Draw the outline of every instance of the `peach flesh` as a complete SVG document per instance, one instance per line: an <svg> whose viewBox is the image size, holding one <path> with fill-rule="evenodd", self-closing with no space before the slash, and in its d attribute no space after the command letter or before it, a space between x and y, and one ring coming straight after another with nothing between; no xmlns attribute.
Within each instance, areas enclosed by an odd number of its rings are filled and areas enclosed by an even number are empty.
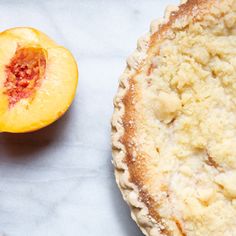
<svg viewBox="0 0 236 236"><path fill-rule="evenodd" d="M56 43L43 33L33 28L22 27L5 30L7 31L0 32L0 115L0 132L19 133L25 133L41 129L53 123L68 110L75 96L78 79L78 70L76 62L72 54L65 48ZM38 68L33 73L27 69ZM19 77L23 80L19 83L17 79ZM21 56L25 53L27 56Z"/></svg>
<svg viewBox="0 0 236 236"><path fill-rule="evenodd" d="M8 97L9 108L11 108L18 102L23 98L32 98L36 91L40 87L43 77L44 79L46 68L46 57L44 49L35 47L26 47L24 48L20 48L16 50L15 54L8 65L6 67L6 80L4 83L5 93Z"/></svg>

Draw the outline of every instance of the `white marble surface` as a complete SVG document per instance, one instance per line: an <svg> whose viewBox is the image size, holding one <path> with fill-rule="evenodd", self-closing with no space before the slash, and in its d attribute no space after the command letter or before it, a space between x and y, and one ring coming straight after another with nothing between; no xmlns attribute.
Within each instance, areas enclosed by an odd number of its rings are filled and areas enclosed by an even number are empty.
<svg viewBox="0 0 236 236"><path fill-rule="evenodd" d="M118 78L125 66L125 59L135 48L137 38L148 30L151 20L161 16L166 5L176 3L176 0L112 0L69 0L55 1L0 0L0 30L17 26L30 26L38 28L46 33L58 42L71 50L78 62L80 73L79 85L76 98L70 111L61 119L53 125L35 133L22 135L0 134L0 235L9 236L77 236L111 235L116 236L141 236L140 232L131 219L129 209L123 201L114 181L113 170L111 163L110 132L110 121L113 108L112 101L118 85Z"/></svg>

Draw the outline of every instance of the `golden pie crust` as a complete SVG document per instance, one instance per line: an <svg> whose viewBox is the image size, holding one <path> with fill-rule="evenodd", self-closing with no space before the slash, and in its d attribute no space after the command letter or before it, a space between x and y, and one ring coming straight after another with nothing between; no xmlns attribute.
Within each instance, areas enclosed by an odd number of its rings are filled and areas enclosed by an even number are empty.
<svg viewBox="0 0 236 236"><path fill-rule="evenodd" d="M182 2L179 7L168 7L164 19L153 22L149 33L139 40L137 49L128 60L126 69L121 77L118 91L114 103L115 108L112 120L112 149L116 180L125 200L131 208L132 216L144 234L149 236L166 235L213 235L236 235L236 72L236 0L190 0Z"/></svg>

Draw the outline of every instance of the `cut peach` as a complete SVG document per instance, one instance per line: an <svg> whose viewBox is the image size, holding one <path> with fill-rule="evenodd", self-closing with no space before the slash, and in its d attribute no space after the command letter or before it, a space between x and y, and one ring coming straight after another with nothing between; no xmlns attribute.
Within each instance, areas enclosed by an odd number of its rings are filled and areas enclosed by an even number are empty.
<svg viewBox="0 0 236 236"><path fill-rule="evenodd" d="M71 104L75 95L78 78L78 72L75 60L70 52L64 48L58 45L41 32L31 28L13 28L0 33L0 132L22 133L37 130L46 126L57 120L59 117L65 113Z"/></svg>

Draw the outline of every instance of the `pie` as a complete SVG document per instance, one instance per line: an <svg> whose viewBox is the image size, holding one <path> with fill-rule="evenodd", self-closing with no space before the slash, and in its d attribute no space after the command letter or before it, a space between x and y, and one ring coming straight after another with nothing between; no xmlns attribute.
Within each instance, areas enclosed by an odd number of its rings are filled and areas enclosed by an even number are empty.
<svg viewBox="0 0 236 236"><path fill-rule="evenodd" d="M137 49L127 61L127 67L121 77L118 91L114 103L115 108L112 120L112 149L116 180L125 200L131 208L132 216L145 235L152 236L164 235L201 236L221 236L236 235L236 0L187 0L177 7L172 7L167 10L164 19L153 22L149 33L139 40Z"/></svg>

